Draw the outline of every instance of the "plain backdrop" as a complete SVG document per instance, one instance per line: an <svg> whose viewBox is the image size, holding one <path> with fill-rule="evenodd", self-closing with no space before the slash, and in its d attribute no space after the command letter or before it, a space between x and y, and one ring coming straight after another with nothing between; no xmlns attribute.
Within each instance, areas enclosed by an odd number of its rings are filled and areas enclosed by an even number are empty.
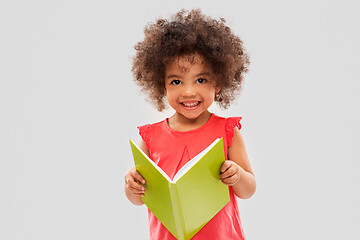
<svg viewBox="0 0 360 240"><path fill-rule="evenodd" d="M0 239L8 240L105 239L148 239L147 211L145 206L137 207L128 202L124 193L124 174L133 164L128 138L139 141L137 126L162 120L172 114L171 109L159 114L132 81L131 60L135 52L133 46L142 39L145 25L159 17L167 18L181 9L200 8L206 14L218 19L223 16L231 28L243 41L251 59L250 71L246 75L242 91L237 100L228 110L220 110L215 104L210 110L221 116L242 116L242 133L257 181L257 192L251 199L238 201L245 234L248 240L271 239L283 240L318 239L359 239L360 207L360 123L359 102L360 60L359 1L333 1L319 0L287 1L283 0L265 1L123 1L103 0L5 1L0 2L0 235Z"/></svg>

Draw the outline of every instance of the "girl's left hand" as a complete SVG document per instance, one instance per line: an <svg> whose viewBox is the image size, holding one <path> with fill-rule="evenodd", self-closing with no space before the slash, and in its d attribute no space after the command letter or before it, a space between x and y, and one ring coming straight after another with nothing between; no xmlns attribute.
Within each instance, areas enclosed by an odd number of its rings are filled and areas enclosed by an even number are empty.
<svg viewBox="0 0 360 240"><path fill-rule="evenodd" d="M226 160L222 165L220 171L220 180L225 184L229 186L233 186L235 184L240 180L240 176L241 168L239 165L234 162L230 160Z"/></svg>

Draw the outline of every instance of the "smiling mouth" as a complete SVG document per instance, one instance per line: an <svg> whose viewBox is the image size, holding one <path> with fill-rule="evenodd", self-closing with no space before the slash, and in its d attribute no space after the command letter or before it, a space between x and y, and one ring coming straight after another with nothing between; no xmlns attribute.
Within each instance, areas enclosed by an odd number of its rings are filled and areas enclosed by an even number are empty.
<svg viewBox="0 0 360 240"><path fill-rule="evenodd" d="M190 102L181 102L180 104L184 106L185 107L190 108L198 106L201 102L199 101L192 101Z"/></svg>

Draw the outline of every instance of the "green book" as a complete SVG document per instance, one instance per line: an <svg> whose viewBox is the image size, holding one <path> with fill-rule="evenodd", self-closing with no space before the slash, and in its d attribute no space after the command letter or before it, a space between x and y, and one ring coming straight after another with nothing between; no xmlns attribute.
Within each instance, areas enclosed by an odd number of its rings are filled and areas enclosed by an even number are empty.
<svg viewBox="0 0 360 240"><path fill-rule="evenodd" d="M217 214L230 200L228 186L222 183L219 177L221 165L225 160L223 140L219 138L199 154L183 166L171 180L163 170L158 166L130 140L133 156L137 171L143 176L146 181L145 185L145 195L142 200L150 210L173 235L179 240L187 240L191 238Z"/></svg>

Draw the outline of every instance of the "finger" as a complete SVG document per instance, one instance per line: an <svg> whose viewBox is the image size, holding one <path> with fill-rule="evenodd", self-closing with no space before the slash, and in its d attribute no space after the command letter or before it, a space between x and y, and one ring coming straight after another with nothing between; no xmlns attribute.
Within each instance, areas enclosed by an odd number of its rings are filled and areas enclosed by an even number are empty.
<svg viewBox="0 0 360 240"><path fill-rule="evenodd" d="M227 181L231 181L231 179L236 178L239 176L235 173L231 175L226 177L221 178L221 180Z"/></svg>
<svg viewBox="0 0 360 240"><path fill-rule="evenodd" d="M236 174L233 175L225 179L222 179L222 182L227 185L231 186L235 184L239 179L239 176Z"/></svg>
<svg viewBox="0 0 360 240"><path fill-rule="evenodd" d="M125 183L128 183L130 181L142 181L143 179L141 175L137 172L135 167L134 167L130 169L126 174L124 178L125 178Z"/></svg>
<svg viewBox="0 0 360 240"><path fill-rule="evenodd" d="M145 190L144 186L140 184L140 183L133 175L135 174L129 174L129 176L125 176L125 183L128 188L140 190Z"/></svg>
<svg viewBox="0 0 360 240"><path fill-rule="evenodd" d="M136 183L130 183L130 182L126 184L126 186L132 194L140 196L144 196L145 190L144 186L142 186Z"/></svg>
<svg viewBox="0 0 360 240"><path fill-rule="evenodd" d="M132 189L139 191L145 191L145 187L143 185L139 184L139 182L134 179L131 179L131 180L127 182L127 184L131 190Z"/></svg>
<svg viewBox="0 0 360 240"><path fill-rule="evenodd" d="M145 180L142 176L138 171L134 171L133 174L133 178L137 181L142 182L140 183L144 184L147 182Z"/></svg>
<svg viewBox="0 0 360 240"><path fill-rule="evenodd" d="M132 185L130 184L128 185L130 190L134 192L145 192L145 187L137 185Z"/></svg>
<svg viewBox="0 0 360 240"><path fill-rule="evenodd" d="M232 164L230 167L226 169L226 171L220 174L220 178L226 178L235 174L236 173L236 169Z"/></svg>
<svg viewBox="0 0 360 240"><path fill-rule="evenodd" d="M222 164L222 165L220 169L220 172L223 173L227 171L231 166L232 165L231 161L227 160Z"/></svg>
<svg viewBox="0 0 360 240"><path fill-rule="evenodd" d="M236 175L236 171L232 169L228 169L226 172L220 175L220 179L224 180L225 179L230 178L235 175Z"/></svg>
<svg viewBox="0 0 360 240"><path fill-rule="evenodd" d="M130 190L130 193L136 196L144 197L145 195L145 193L144 192L134 191Z"/></svg>
<svg viewBox="0 0 360 240"><path fill-rule="evenodd" d="M139 173L139 177L136 173L136 168L134 167L127 172L124 178L125 182L125 188L128 189L131 194L136 196L143 197L145 196L145 187L138 182L144 180L140 174ZM138 177L139 179L139 180L137 179Z"/></svg>
<svg viewBox="0 0 360 240"><path fill-rule="evenodd" d="M140 196L144 196L145 194L145 192L143 191L139 191L134 189L130 189L130 192L135 195Z"/></svg>
<svg viewBox="0 0 360 240"><path fill-rule="evenodd" d="M146 195L144 193L138 194L134 193L135 196L144 197Z"/></svg>

